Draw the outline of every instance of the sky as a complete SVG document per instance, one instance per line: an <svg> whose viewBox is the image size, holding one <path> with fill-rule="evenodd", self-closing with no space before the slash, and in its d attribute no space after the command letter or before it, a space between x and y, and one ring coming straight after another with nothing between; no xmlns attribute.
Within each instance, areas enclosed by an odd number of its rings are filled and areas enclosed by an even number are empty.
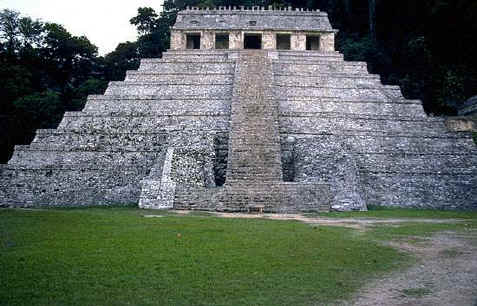
<svg viewBox="0 0 477 306"><path fill-rule="evenodd" d="M134 26L130 25L129 20L133 17L137 15L137 8L142 7L153 7L157 13L161 12L163 0L0 0L0 10L7 9L15 10L21 13L22 16L28 16L34 19L40 19L45 22L52 22L61 24L72 34L76 36L84 35L95 45L99 48L100 55L103 55L114 50L119 43L127 41L135 41L137 37L137 33Z"/></svg>

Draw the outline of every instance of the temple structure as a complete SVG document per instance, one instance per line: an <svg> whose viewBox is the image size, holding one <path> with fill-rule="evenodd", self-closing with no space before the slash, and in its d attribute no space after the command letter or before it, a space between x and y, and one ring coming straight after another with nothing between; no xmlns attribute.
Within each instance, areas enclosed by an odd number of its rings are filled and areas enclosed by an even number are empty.
<svg viewBox="0 0 477 306"><path fill-rule="evenodd" d="M175 24L171 32L171 50L198 49L223 49L234 50L249 49L311 51L333 52L335 43L334 38L337 31L332 29L327 14L319 11L305 11L301 9L294 10L290 7L282 10L274 10L271 6L267 11L262 7L253 7L249 9L242 7L238 10L224 7L220 7L216 10L201 10L194 8L179 13Z"/></svg>
<svg viewBox="0 0 477 306"><path fill-rule="evenodd" d="M451 132L446 129L443 118L427 117L420 101L404 99L398 86L382 85L379 76L368 73L366 63L344 61L343 56L334 49L335 30L331 27L326 13L299 9L245 8L220 7L216 9L189 8L179 12L175 26L171 30L171 49L160 59L143 59L138 71L128 71L125 82L111 82L104 95L90 96L83 111L67 113L56 130L39 130L33 142L27 146L17 146L11 161L0 169L0 203L6 205L110 205L136 203L142 208L241 211L257 208L270 212L346 210L363 210L369 205L458 209L477 209L477 151L470 134Z"/></svg>

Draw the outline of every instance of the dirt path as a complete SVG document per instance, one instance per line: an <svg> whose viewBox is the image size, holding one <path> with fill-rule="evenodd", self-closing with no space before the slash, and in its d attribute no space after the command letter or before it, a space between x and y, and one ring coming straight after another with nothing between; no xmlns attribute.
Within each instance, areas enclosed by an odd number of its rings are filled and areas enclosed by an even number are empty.
<svg viewBox="0 0 477 306"><path fill-rule="evenodd" d="M417 305L436 306L440 305L467 306L477 306L477 233L470 231L465 233L445 232L426 238L418 238L409 237L409 242L389 242L390 245L400 250L411 253L417 260L416 264L403 271L396 271L391 274L378 279L372 280L361 289L348 301L340 303L338 305L367 305L400 306ZM376 224L397 224L409 222L428 223L449 223L466 222L461 219L431 219L409 218L384 219L366 218L339 218L309 217L293 214L259 214L213 213L217 216L227 218L262 218L280 220L295 220L315 225L340 226L363 230Z"/></svg>
<svg viewBox="0 0 477 306"><path fill-rule="evenodd" d="M315 225L335 226L353 228L363 230L367 227L376 225L377 224L389 224L412 223L453 223L464 222L467 220L461 219L436 219L414 218L338 218L316 217L310 217L298 214L261 214L239 213L231 213L209 212L209 214L225 218L246 218L261 219L284 220L293 220ZM179 214L190 214L191 211L182 210L170 211Z"/></svg>
<svg viewBox="0 0 477 306"><path fill-rule="evenodd" d="M476 234L459 234L452 232L446 232L426 239L421 243L416 244L400 243L392 243L393 247L412 253L418 258L418 262L407 270L395 272L385 277L372 281L359 291L350 302L341 303L344 305L427 305L431 306L442 305L452 305L459 306L464 305L477 306L477 239Z"/></svg>

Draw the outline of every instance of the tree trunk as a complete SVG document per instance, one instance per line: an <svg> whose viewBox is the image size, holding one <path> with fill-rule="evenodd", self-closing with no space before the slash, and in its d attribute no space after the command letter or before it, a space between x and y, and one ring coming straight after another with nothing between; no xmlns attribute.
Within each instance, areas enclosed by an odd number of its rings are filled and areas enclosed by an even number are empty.
<svg viewBox="0 0 477 306"><path fill-rule="evenodd" d="M376 0L368 0L369 10L369 29L370 37L374 40L372 41L376 41Z"/></svg>
<svg viewBox="0 0 477 306"><path fill-rule="evenodd" d="M352 9L351 0L344 0L342 1L345 13L346 22L349 24L352 24Z"/></svg>
<svg viewBox="0 0 477 306"><path fill-rule="evenodd" d="M351 15L352 11L351 0L343 0L343 2L345 13L348 19Z"/></svg>

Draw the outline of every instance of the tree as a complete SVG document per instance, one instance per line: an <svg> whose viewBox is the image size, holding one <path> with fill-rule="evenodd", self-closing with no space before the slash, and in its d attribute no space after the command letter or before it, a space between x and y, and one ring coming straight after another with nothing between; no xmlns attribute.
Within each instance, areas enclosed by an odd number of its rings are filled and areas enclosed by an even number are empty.
<svg viewBox="0 0 477 306"><path fill-rule="evenodd" d="M108 81L103 80L91 77L87 80L78 87L73 90L73 97L70 104L66 106L66 111L79 111L83 109L87 100L88 95L98 95L103 94L107 87Z"/></svg>
<svg viewBox="0 0 477 306"><path fill-rule="evenodd" d="M6 42L6 50L8 54L13 55L17 49L18 45L19 25L19 13L11 10L5 9L0 14L0 39Z"/></svg>
<svg viewBox="0 0 477 306"><path fill-rule="evenodd" d="M376 0L368 0L369 12L369 30L370 36L373 41L376 41Z"/></svg>
<svg viewBox="0 0 477 306"><path fill-rule="evenodd" d="M43 128L55 128L61 120L64 110L62 101L59 94L50 90L48 90L42 93L33 93L35 94L25 96L14 101L15 111L17 114L17 118L23 123L23 127L28 129Z"/></svg>
<svg viewBox="0 0 477 306"><path fill-rule="evenodd" d="M136 27L140 35L148 34L154 32L157 26L157 22L159 17L153 8L149 7L138 8L138 15L130 19L130 23Z"/></svg>
<svg viewBox="0 0 477 306"><path fill-rule="evenodd" d="M138 15L130 20L131 24L135 25L140 36L137 42L139 54L142 58L147 57L154 58L161 57L163 52L169 48L170 44L170 28L174 25L177 15L179 9L172 0L166 0L163 5L163 10L159 15L151 8L138 8ZM180 2L184 5L190 5L190 2Z"/></svg>
<svg viewBox="0 0 477 306"><path fill-rule="evenodd" d="M134 42L125 42L118 45L114 51L106 55L104 59L105 67L105 73L106 79L116 81L122 80L125 78L125 74L127 70L134 70L139 67L140 57L138 49L138 43Z"/></svg>
<svg viewBox="0 0 477 306"><path fill-rule="evenodd" d="M93 71L95 67L98 48L92 44L85 36L77 37L71 35L63 26L53 23L45 23L45 37L43 46L40 51L48 66L47 68L51 79L49 84L63 93L69 87L78 85L86 80Z"/></svg>
<svg viewBox="0 0 477 306"><path fill-rule="evenodd" d="M4 9L0 14L0 39L4 41L6 46L6 50L8 54L12 55L19 52L21 48L31 48L34 46L40 46L43 38L43 23L37 20L34 20L28 17L24 17L20 18L20 13L15 11Z"/></svg>

